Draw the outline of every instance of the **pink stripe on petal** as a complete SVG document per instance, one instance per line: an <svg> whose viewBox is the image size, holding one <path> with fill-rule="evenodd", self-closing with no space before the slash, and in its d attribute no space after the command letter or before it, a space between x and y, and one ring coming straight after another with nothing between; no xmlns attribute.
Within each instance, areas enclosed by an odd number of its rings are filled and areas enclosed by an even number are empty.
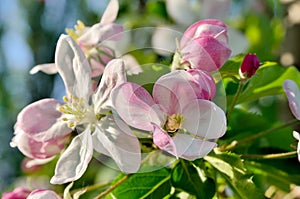
<svg viewBox="0 0 300 199"><path fill-rule="evenodd" d="M122 119L128 124L133 127L144 130L151 131L153 128L151 122L158 124L160 124L163 118L161 111L159 111L150 94L142 87L136 84L127 82L123 84L116 88L112 94L113 105L116 110Z"/></svg>
<svg viewBox="0 0 300 199"><path fill-rule="evenodd" d="M17 121L15 125L15 133L20 130L36 140L43 141L54 139L64 136L70 133L72 129L69 129L65 123L60 121L61 113L56 109L63 104L58 101L54 99L42 99L31 104L25 107L19 114L17 118Z"/></svg>
<svg viewBox="0 0 300 199"><path fill-rule="evenodd" d="M153 134L153 143L161 149L173 155L177 158L178 158L178 155L176 147L171 137L163 130L158 126L155 124L153 124L154 129Z"/></svg>
<svg viewBox="0 0 300 199"><path fill-rule="evenodd" d="M18 148L22 153L28 157L36 159L44 159L52 157L56 155L62 151L65 145L65 144L69 138L69 135L64 136L54 139L41 142L34 139L29 136L23 132L22 131L18 131L16 135L12 140L11 145L13 147L18 147Z"/></svg>

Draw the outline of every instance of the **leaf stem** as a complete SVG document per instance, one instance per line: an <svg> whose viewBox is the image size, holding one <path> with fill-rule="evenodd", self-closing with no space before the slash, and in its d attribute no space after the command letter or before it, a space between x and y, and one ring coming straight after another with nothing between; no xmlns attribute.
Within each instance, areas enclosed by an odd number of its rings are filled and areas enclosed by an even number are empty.
<svg viewBox="0 0 300 199"><path fill-rule="evenodd" d="M99 199L103 197L115 189L119 186L129 178L130 174L128 174L126 175L120 179L117 183L111 186L111 187L104 191L93 199Z"/></svg>
<svg viewBox="0 0 300 199"><path fill-rule="evenodd" d="M243 87L245 83L245 80L240 80L240 82L236 93L228 110L227 115L227 120L229 120L231 115L231 113L233 110L234 106L235 106L240 95Z"/></svg>
<svg viewBox="0 0 300 199"><path fill-rule="evenodd" d="M79 191L86 190L86 192L92 191L96 189L100 189L106 187L112 183L110 182L102 184L96 184L92 185L82 188L72 190L70 193L72 195Z"/></svg>
<svg viewBox="0 0 300 199"><path fill-rule="evenodd" d="M273 128L262 131L246 138L239 141L235 140L233 141L228 145L224 147L221 147L222 152L223 151L227 151L230 150L234 148L238 145L246 144L249 143L254 140L258 138L273 132L277 130L285 128L293 125L299 123L299 120L295 119L286 123Z"/></svg>
<svg viewBox="0 0 300 199"><path fill-rule="evenodd" d="M297 151L293 151L291 152L280 153L274 154L258 155L250 154L242 155L241 158L246 159L285 159L289 158L296 157L297 153Z"/></svg>

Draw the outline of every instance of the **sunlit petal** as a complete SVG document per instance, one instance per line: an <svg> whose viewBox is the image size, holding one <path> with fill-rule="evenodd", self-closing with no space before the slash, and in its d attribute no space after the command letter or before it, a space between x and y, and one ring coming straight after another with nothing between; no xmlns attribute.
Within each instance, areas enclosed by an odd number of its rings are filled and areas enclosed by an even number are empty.
<svg viewBox="0 0 300 199"><path fill-rule="evenodd" d="M74 138L66 150L61 156L58 161L56 165L55 171L55 175L52 177L50 182L53 184L61 184L77 180L84 174L91 159L93 154L93 146L91 133L88 127L86 130Z"/></svg>

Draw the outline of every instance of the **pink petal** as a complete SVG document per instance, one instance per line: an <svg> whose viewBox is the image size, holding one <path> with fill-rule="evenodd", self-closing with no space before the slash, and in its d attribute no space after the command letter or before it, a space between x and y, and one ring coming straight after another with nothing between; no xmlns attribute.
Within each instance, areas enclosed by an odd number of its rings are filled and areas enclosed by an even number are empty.
<svg viewBox="0 0 300 199"><path fill-rule="evenodd" d="M49 190L36 190L32 192L31 193L27 198L28 199L60 199L62 198L53 191Z"/></svg>
<svg viewBox="0 0 300 199"><path fill-rule="evenodd" d="M156 103L169 115L170 115L182 112L183 107L192 100L197 99L212 99L215 94L215 84L213 78L206 72L198 70L190 70L188 71L180 70L178 71L173 71L159 78L156 82L153 88L153 97Z"/></svg>
<svg viewBox="0 0 300 199"><path fill-rule="evenodd" d="M132 132L131 130L123 121L116 117L110 115L104 118L98 126L97 124L93 137L94 138L93 142L94 148L99 152L109 156L114 160L122 172L127 173L132 173L137 172L140 166L141 162L141 151L138 139Z"/></svg>
<svg viewBox="0 0 300 199"><path fill-rule="evenodd" d="M15 188L12 192L7 192L3 193L2 198L3 199L26 199L27 197L31 192L30 190L24 188L18 187L19 188Z"/></svg>
<svg viewBox="0 0 300 199"><path fill-rule="evenodd" d="M217 146L217 144L213 142L203 140L194 138L192 136L184 134L177 133L173 138L173 141L176 147L177 153L179 157L192 161L196 159L201 158L208 154L211 150Z"/></svg>
<svg viewBox="0 0 300 199"><path fill-rule="evenodd" d="M175 145L175 144L170 136L163 130L158 126L155 124L153 124L154 129L153 132L153 143L161 149L168 152L169 153L173 155L177 158L178 158L178 154L177 149Z"/></svg>
<svg viewBox="0 0 300 199"><path fill-rule="evenodd" d="M25 107L19 114L17 118L17 121L15 125L15 135L19 131L21 131L34 139L38 141L43 141L52 140L69 134L72 130L68 128L64 122L60 121L61 113L56 109L63 104L58 101L54 99L42 99L31 104Z"/></svg>
<svg viewBox="0 0 300 199"><path fill-rule="evenodd" d="M201 20L191 25L184 33L182 38L180 42L180 46L184 46L190 41L199 37L205 37L207 36L216 38L221 42L225 44L228 44L228 38L226 33L227 31L227 26L222 22L218 20L212 19L208 19L206 20Z"/></svg>
<svg viewBox="0 0 300 199"><path fill-rule="evenodd" d="M52 139L45 141L38 141L29 136L22 131L16 130L17 133L10 144L13 147L18 147L19 150L26 156L35 159L47 159L52 157L56 155L62 151L65 145L69 138L69 136L68 135L60 137L55 138L57 139Z"/></svg>
<svg viewBox="0 0 300 199"><path fill-rule="evenodd" d="M186 129L188 132L206 139L215 139L221 137L226 131L226 117L224 111L212 102L205 100L193 100L185 107L182 113L184 120L183 118L182 128Z"/></svg>
<svg viewBox="0 0 300 199"><path fill-rule="evenodd" d="M211 100L215 97L216 89L216 85L214 80L212 76L207 72L202 70L195 69L191 69L187 72L190 73L192 77L190 77L190 83L194 88L194 92L195 90L198 99L202 99Z"/></svg>
<svg viewBox="0 0 300 199"><path fill-rule="evenodd" d="M89 126L85 131L75 137L70 144L66 150L61 156L58 161L56 165L55 171L55 175L51 179L50 183L55 184L61 184L77 180L84 174L91 159L93 154L93 147L92 138Z"/></svg>
<svg viewBox="0 0 300 199"><path fill-rule="evenodd" d="M116 20L119 8L118 0L110 0L110 1L107 7L102 16L100 23L111 23L115 21Z"/></svg>
<svg viewBox="0 0 300 199"><path fill-rule="evenodd" d="M155 104L150 94L142 87L136 84L127 82L123 84L116 88L112 94L113 105L116 110L122 119L128 124L133 127L147 131L151 131L153 128L151 123L159 124L164 120L163 115L158 109Z"/></svg>
<svg viewBox="0 0 300 199"><path fill-rule="evenodd" d="M66 35L61 35L58 41L56 50L55 55L55 63L57 67L58 71L64 82L66 90L69 95L70 93L79 98L83 98L87 100L91 91L91 69L89 64L84 54L81 49L71 37Z"/></svg>
<svg viewBox="0 0 300 199"><path fill-rule="evenodd" d="M184 62L188 61L191 65L192 68L195 68L210 72L214 71L218 69L226 62L229 57L231 53L231 50L225 45L216 39L210 36L205 36L207 37L200 37L191 41L187 45L182 48L181 52L183 55L182 62Z"/></svg>
<svg viewBox="0 0 300 199"><path fill-rule="evenodd" d="M106 40L118 40L121 38L123 30L123 28L121 25L109 23L107 24L99 23L94 25L85 32L82 36L78 38L78 42L84 46L95 46L101 42L105 41Z"/></svg>
<svg viewBox="0 0 300 199"><path fill-rule="evenodd" d="M32 68L29 73L32 74L36 74L37 72L41 71L47 74L55 74L57 73L57 69L55 64L54 63L50 63L48 64L43 64L37 65Z"/></svg>
<svg viewBox="0 0 300 199"><path fill-rule="evenodd" d="M284 88L289 104L290 109L293 114L296 118L296 119L300 120L300 92L299 88L295 82L291 80L285 80L284 83Z"/></svg>
<svg viewBox="0 0 300 199"><path fill-rule="evenodd" d="M112 106L112 104L111 93L114 88L125 82L126 82L126 77L124 63L121 59L113 59L113 60L109 62L107 66L105 68L100 84L98 88L93 96L93 101L95 108L95 112L100 113L104 113L110 110Z"/></svg>

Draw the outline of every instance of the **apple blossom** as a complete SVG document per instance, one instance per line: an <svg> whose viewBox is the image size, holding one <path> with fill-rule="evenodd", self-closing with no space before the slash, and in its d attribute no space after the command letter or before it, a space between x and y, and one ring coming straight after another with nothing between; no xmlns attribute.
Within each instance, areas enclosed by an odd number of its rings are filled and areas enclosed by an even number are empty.
<svg viewBox="0 0 300 199"><path fill-rule="evenodd" d="M172 70L181 69L188 69L195 68L203 70L210 72L218 70L225 62L229 58L231 51L228 46L227 26L222 22L218 20L208 19L210 20L202 20L195 23L188 28L184 33L180 41L178 48L175 53L172 65Z"/></svg>
<svg viewBox="0 0 300 199"><path fill-rule="evenodd" d="M291 80L285 80L283 86L288 100L290 109L293 114L294 115L296 119L300 120L300 92L299 88L295 82Z"/></svg>
<svg viewBox="0 0 300 199"><path fill-rule="evenodd" d="M197 82L200 78L195 78L195 74L202 73L197 70L189 71L178 70L167 74L159 78L156 82L153 88L153 97L142 87L136 84L128 82L122 84L113 91L112 96L113 104L122 119L131 126L143 130L153 132L153 141L155 145L175 156L189 160L193 160L203 157L213 149L218 144L209 140L221 137L225 133L226 127L226 120L224 112L216 105L208 100L212 97L206 94L214 92L207 92L215 89L212 83L208 81Z"/></svg>
<svg viewBox="0 0 300 199"><path fill-rule="evenodd" d="M76 180L82 176L86 169L93 153L93 149L112 158L123 172L130 173L135 172L139 169L141 158L140 149L138 140L127 125L120 119L112 113L112 107L110 94L114 87L126 81L125 68L122 60L116 59L109 62L104 71L100 84L95 92L92 91L91 77L92 71L81 49L70 36L62 35L59 40L55 59L58 71L64 82L66 89L68 95L64 97L65 104L58 108L63 113L61 122L67 123L68 127L80 133L75 136L68 147L61 156L56 164L55 173L50 182L54 184L60 184Z"/></svg>
<svg viewBox="0 0 300 199"><path fill-rule="evenodd" d="M260 65L260 62L258 58L255 54L246 54L244 58L240 68L239 71L240 76L242 79L246 79L249 78L255 74Z"/></svg>
<svg viewBox="0 0 300 199"><path fill-rule="evenodd" d="M120 25L113 23L116 18L118 13L119 5L117 0L111 0L106 9L99 23L95 24L91 27L87 27L80 21L77 22L77 25L75 25L75 31L71 29L66 29L66 31L81 47L90 63L93 72L92 77L100 76L103 72L105 66L110 60L114 58L114 51L107 46L100 45L101 42L105 40L115 40L119 38L123 29L122 25ZM38 65L31 69L30 73L33 74L39 71L42 71L48 74L54 74L58 71L54 63L49 63L47 64L42 64Z"/></svg>

